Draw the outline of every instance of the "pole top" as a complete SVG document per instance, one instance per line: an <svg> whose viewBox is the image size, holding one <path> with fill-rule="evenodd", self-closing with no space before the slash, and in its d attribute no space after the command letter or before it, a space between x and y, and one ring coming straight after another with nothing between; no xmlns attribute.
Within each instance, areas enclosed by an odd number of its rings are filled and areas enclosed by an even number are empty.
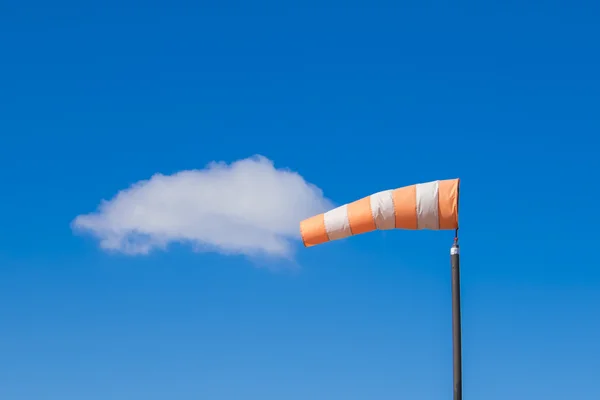
<svg viewBox="0 0 600 400"><path fill-rule="evenodd" d="M454 238L453 244L451 248L451 255L458 255L459 253L458 234L458 229Z"/></svg>

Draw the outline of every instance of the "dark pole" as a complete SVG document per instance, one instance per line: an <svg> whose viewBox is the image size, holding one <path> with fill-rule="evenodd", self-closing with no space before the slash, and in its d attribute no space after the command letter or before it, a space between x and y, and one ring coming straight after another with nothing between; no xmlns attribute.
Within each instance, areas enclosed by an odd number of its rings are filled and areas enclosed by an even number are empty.
<svg viewBox="0 0 600 400"><path fill-rule="evenodd" d="M459 254L458 235L456 235L451 251L451 264L452 286L452 314L453 346L453 372L454 400L462 400L462 358L461 319L460 292L460 267Z"/></svg>

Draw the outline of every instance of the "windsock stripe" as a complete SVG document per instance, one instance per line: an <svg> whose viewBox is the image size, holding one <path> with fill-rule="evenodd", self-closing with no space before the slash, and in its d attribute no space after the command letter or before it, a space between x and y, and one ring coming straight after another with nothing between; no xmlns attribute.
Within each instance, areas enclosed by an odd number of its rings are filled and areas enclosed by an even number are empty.
<svg viewBox="0 0 600 400"><path fill-rule="evenodd" d="M307 219L301 222L300 226L301 236L305 247L309 247L324 243L329 241L325 226L324 219L324 215L323 213Z"/></svg>
<svg viewBox="0 0 600 400"><path fill-rule="evenodd" d="M399 188L393 191L393 198L395 214L395 227L399 229L409 229L411 230L418 229L416 197L416 185L413 185L405 187Z"/></svg>
<svg viewBox="0 0 600 400"><path fill-rule="evenodd" d="M352 235L359 234L375 230L377 227L373 215L371 205L371 196L369 196L349 204L348 207L348 218Z"/></svg>
<svg viewBox="0 0 600 400"><path fill-rule="evenodd" d="M372 217L375 223L376 229L383 230L395 229L395 215L393 195L393 190L388 190L386 191L379 192L370 196L370 202Z"/></svg>
<svg viewBox="0 0 600 400"><path fill-rule="evenodd" d="M443 230L450 229L454 229L458 228L458 201L459 179L452 179L450 180L445 180L439 181L439 188L438 201L439 209L438 213L439 217L439 229Z"/></svg>
<svg viewBox="0 0 600 400"><path fill-rule="evenodd" d="M329 240L336 240L345 238L352 235L350 224L348 216L348 205L344 205L329 211L324 214L324 222L327 234Z"/></svg>
<svg viewBox="0 0 600 400"><path fill-rule="evenodd" d="M426 229L437 230L439 229L438 202L438 194L439 190L438 181L434 181L432 182L424 183L416 185L416 203L417 225L417 230Z"/></svg>

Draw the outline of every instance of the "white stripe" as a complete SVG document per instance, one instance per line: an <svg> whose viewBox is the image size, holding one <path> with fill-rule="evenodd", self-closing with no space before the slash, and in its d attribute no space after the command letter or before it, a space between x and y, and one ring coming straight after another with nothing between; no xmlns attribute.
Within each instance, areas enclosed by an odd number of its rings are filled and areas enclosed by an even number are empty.
<svg viewBox="0 0 600 400"><path fill-rule="evenodd" d="M379 192L370 196L370 203L373 217L377 229L384 230L395 229L395 215L392 190L388 190L386 191Z"/></svg>
<svg viewBox="0 0 600 400"><path fill-rule="evenodd" d="M347 209L347 205L343 205L324 214L324 222L327 233L330 240L335 240L345 238L351 236L351 232Z"/></svg>
<svg viewBox="0 0 600 400"><path fill-rule="evenodd" d="M416 185L416 199L417 221L418 229L426 229L439 230L438 204L438 196L439 188L438 181L419 184Z"/></svg>

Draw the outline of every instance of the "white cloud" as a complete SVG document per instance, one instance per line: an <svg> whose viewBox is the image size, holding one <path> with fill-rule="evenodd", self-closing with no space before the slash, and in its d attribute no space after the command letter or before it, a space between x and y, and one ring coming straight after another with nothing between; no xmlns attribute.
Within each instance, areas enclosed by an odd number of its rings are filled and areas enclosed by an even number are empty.
<svg viewBox="0 0 600 400"><path fill-rule="evenodd" d="M202 170L188 170L169 175L156 174L148 180L140 181L121 191L109 201L102 201L96 212L76 217L72 224L75 230L89 233L98 238L103 249L132 254L146 254L154 249L164 249L172 242L182 242L190 244L197 249L216 251L227 254L266 255L289 257L293 251L293 242L299 238L299 222L303 219L331 208L331 203L325 198L319 188L307 182L297 173L282 169L276 169L271 161L261 156L240 160L228 165L224 163L212 163Z"/></svg>

